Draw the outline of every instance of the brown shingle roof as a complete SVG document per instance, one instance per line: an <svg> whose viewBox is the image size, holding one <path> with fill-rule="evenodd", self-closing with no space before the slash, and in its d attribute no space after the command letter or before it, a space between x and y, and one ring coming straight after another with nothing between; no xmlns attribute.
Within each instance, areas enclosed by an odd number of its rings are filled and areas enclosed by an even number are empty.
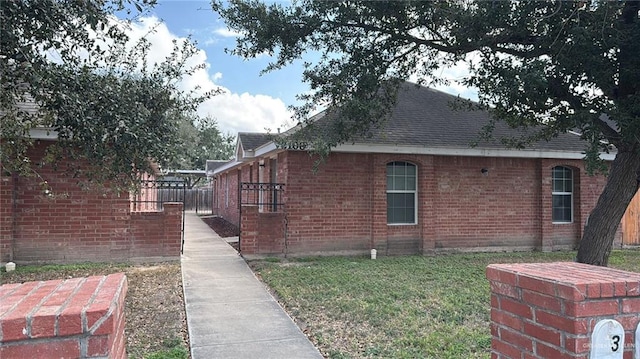
<svg viewBox="0 0 640 359"><path fill-rule="evenodd" d="M506 123L497 120L493 133L494 140L482 140L480 135L484 126L491 122L488 111L462 109L461 106L452 106L459 98L444 92L407 82L400 85L396 102L387 121L382 124L380 128L371 130L372 136L354 138L353 142L364 144L368 144L466 149L474 147L480 149L503 149L507 147L498 140L505 138L513 138L522 136L522 130L510 128ZM547 141L540 141L529 145L526 149L541 150L581 152L586 149L586 142L582 141L578 135L567 133ZM321 133L330 127L328 123L332 121L332 117L319 115L312 126L314 133Z"/></svg>
<svg viewBox="0 0 640 359"><path fill-rule="evenodd" d="M257 133L239 132L238 135L238 140L242 146L243 150L247 151L251 151L271 141L273 137L267 133Z"/></svg>

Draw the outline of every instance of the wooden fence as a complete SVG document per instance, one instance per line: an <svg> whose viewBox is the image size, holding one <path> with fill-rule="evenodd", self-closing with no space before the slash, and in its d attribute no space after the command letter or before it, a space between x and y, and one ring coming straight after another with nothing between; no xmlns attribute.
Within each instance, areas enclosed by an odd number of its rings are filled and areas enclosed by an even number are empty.
<svg viewBox="0 0 640 359"><path fill-rule="evenodd" d="M627 245L636 246L640 245L640 192L638 192L628 207L622 221L623 241L623 245Z"/></svg>

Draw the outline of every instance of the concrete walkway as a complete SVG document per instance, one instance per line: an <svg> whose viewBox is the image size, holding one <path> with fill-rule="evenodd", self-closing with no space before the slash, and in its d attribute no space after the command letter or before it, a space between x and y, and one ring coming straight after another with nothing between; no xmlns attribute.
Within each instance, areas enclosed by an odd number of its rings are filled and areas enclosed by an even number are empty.
<svg viewBox="0 0 640 359"><path fill-rule="evenodd" d="M322 356L255 276L246 263L229 244L222 239L194 214L187 213L185 217L185 238L184 251L181 261L186 311L192 359L224 358L322 358Z"/></svg>

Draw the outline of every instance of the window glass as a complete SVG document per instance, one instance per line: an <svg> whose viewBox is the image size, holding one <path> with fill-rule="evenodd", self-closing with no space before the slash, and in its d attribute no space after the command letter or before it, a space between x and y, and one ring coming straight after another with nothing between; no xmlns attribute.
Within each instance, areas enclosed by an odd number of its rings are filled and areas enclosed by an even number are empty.
<svg viewBox="0 0 640 359"><path fill-rule="evenodd" d="M387 224L416 224L416 205L417 173L416 166L410 163L404 162L392 162L387 164Z"/></svg>
<svg viewBox="0 0 640 359"><path fill-rule="evenodd" d="M552 169L552 221L559 223L568 223L572 222L573 208L573 173L571 169L563 166L557 166Z"/></svg>

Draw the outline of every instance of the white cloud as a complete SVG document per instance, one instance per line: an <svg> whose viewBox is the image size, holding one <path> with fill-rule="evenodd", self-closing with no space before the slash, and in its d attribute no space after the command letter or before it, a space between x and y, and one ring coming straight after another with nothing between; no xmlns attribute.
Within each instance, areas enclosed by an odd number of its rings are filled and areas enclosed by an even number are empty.
<svg viewBox="0 0 640 359"><path fill-rule="evenodd" d="M285 131L284 124L290 119L291 114L282 100L264 95L253 95L246 93L241 94L226 92L207 101L200 107L199 112L202 116L209 115L216 118L220 129L226 133L230 132L235 135L236 132L264 132L268 129L276 133L278 128Z"/></svg>
<svg viewBox="0 0 640 359"><path fill-rule="evenodd" d="M227 28L218 28L213 31L216 35L224 37L239 37L241 34L239 32L233 31Z"/></svg>
<svg viewBox="0 0 640 359"><path fill-rule="evenodd" d="M205 63L206 67L183 79L179 86L182 90L189 91L199 87L203 92L215 89L222 89L223 93L208 100L199 106L198 113L203 116L211 116L216 118L219 128L222 132L234 135L238 132L263 132L267 128L275 131L290 119L291 114L282 100L267 95L243 93L233 93L228 89L215 83L223 78L222 72L212 72L212 64L207 62L207 55L203 50L199 50L190 60L190 65ZM150 63L163 61L173 50L173 40L180 42L185 39L171 33L167 26L154 17L142 17L140 22L132 24L127 34L134 41L145 35L150 44L149 59ZM231 36L231 31L225 32L220 29L215 32L223 36Z"/></svg>

